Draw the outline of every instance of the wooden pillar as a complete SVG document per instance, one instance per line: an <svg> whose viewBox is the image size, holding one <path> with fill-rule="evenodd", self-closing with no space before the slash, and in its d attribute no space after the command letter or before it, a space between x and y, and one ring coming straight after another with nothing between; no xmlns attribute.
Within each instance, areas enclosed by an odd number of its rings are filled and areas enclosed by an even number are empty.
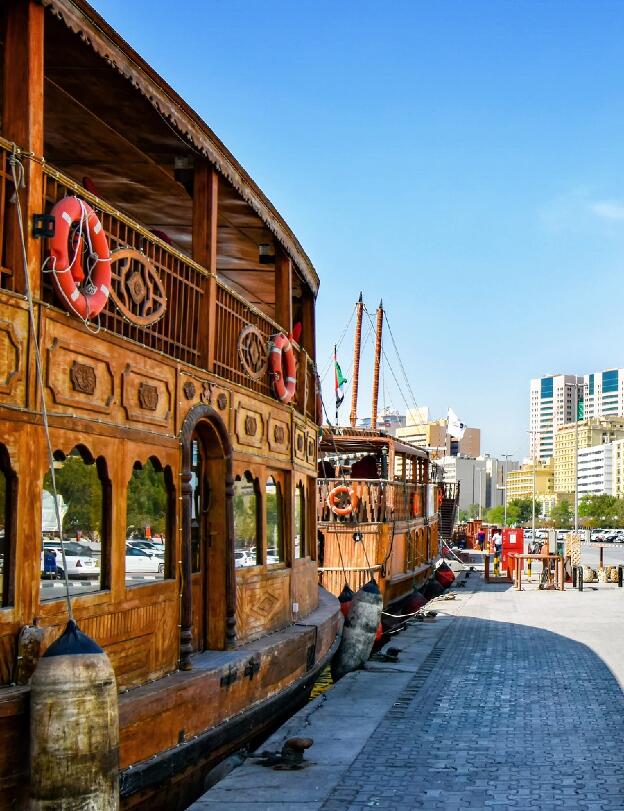
<svg viewBox="0 0 624 811"><path fill-rule="evenodd" d="M371 429L376 431L377 425L378 395L379 387L380 362L381 358L383 318L383 309L381 301L378 310L377 308L376 327L375 352L373 376L372 404L371 417Z"/></svg>
<svg viewBox="0 0 624 811"><path fill-rule="evenodd" d="M201 362L208 371L214 371L215 343L217 331L217 278L217 242L219 177L217 172L207 159L196 159L194 173L193 196L192 243L192 258L204 267L211 274L206 285L206 304L203 310L205 317L200 321L198 338Z"/></svg>
<svg viewBox="0 0 624 811"><path fill-rule="evenodd" d="M353 370L352 389L352 397L350 417L350 426L355 428L357 419L357 405L359 382L359 370L360 360L361 342L363 307L363 299L361 291L356 307L356 320L354 340Z"/></svg>
<svg viewBox="0 0 624 811"><path fill-rule="evenodd" d="M292 330L292 264L290 258L279 244L276 245L275 262L275 320L283 329L288 335Z"/></svg>
<svg viewBox="0 0 624 811"><path fill-rule="evenodd" d="M315 299L311 290L304 289L303 297L302 334L301 343L312 360L316 361L315 321Z"/></svg>
<svg viewBox="0 0 624 811"><path fill-rule="evenodd" d="M30 0L8 0L6 11L6 24L4 32L4 49L2 115L2 133L5 138L16 143L18 147L43 157L44 145L44 7ZM41 165L33 161L23 160L25 187L20 193L27 244L27 254L30 284L34 296L38 298L40 291L40 241L31 238L32 214L42 212L43 173ZM14 204L9 206L6 245L7 265L14 275L14 289L19 292L25 291L21 242Z"/></svg>

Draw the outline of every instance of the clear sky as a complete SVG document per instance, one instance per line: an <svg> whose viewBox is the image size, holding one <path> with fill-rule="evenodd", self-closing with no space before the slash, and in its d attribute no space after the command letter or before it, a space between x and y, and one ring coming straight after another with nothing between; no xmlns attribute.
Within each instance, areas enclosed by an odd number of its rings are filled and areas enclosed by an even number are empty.
<svg viewBox="0 0 624 811"><path fill-rule="evenodd" d="M298 236L322 277L318 311L318 349L321 368L349 318L360 289L372 313L382 297L418 404L429 404L435 417L445 415L449 404L467 424L481 427L484 451L526 455L529 379L553 372L580 373L624 365L622 306L624 282L624 3L619 0L391 0L189 0L175 4L161 0L93 0L96 8L205 119L269 196ZM404 410L405 404L389 370L385 371L385 403ZM338 352L345 373L351 364L349 335ZM368 379L362 383L361 415L370 414Z"/></svg>

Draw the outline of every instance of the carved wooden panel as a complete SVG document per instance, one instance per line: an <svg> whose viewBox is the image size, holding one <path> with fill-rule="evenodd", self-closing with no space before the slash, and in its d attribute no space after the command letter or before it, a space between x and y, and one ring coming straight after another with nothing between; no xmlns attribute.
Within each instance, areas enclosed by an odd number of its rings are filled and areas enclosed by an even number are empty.
<svg viewBox="0 0 624 811"><path fill-rule="evenodd" d="M173 371L169 377L159 374L151 369L127 364L122 374L122 403L127 415L128 419L137 422L169 427L172 420L172 409ZM161 366L162 371L168 371L166 367Z"/></svg>
<svg viewBox="0 0 624 811"><path fill-rule="evenodd" d="M306 433L306 460L309 465L316 466L317 450L317 435L315 431L308 430Z"/></svg>
<svg viewBox="0 0 624 811"><path fill-rule="evenodd" d="M164 315L166 308L166 294L162 283L152 263L147 256L132 248L122 248L113 252L111 256L112 281L110 293L111 298L126 320L141 326L147 326L156 322Z"/></svg>
<svg viewBox="0 0 624 811"><path fill-rule="evenodd" d="M306 462L306 435L304 427L301 423L295 421L293 431L293 456L296 461Z"/></svg>
<svg viewBox="0 0 624 811"><path fill-rule="evenodd" d="M241 641L248 638L256 636L279 627L290 620L290 593L289 586L290 574L288 570L269 577L265 575L247 580L242 576L238 576L237 590L237 602L236 615L238 636Z"/></svg>
<svg viewBox="0 0 624 811"><path fill-rule="evenodd" d="M0 319L0 393L12 394L18 382L23 377L22 366L23 344L21 325L4 319Z"/></svg>
<svg viewBox="0 0 624 811"><path fill-rule="evenodd" d="M57 404L99 413L110 413L115 396L114 374L109 359L103 354L86 350L82 352L77 350L73 341L64 338L54 337L47 351L46 376L46 383L51 393L53 402Z"/></svg>
<svg viewBox="0 0 624 811"><path fill-rule="evenodd" d="M249 408L240 402L236 410L235 425L235 434L239 444L259 448L263 446L265 434L265 417L260 411Z"/></svg>
<svg viewBox="0 0 624 811"><path fill-rule="evenodd" d="M288 455L290 448L290 427L286 419L281 419L274 415L270 415L268 419L268 427L267 434L269 450L274 453Z"/></svg>

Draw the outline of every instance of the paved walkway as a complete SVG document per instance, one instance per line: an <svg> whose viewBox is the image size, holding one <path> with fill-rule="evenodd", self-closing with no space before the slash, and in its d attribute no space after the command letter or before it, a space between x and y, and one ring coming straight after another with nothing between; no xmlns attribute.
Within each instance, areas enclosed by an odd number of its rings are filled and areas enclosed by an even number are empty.
<svg viewBox="0 0 624 811"><path fill-rule="evenodd" d="M532 588L519 594L507 586L486 586L474 574L453 602L441 603L441 614L434 625L420 624L396 639L396 646L405 647L399 666L373 666L371 672L352 674L294 718L274 737L271 748L277 748L286 736L309 733L316 740L309 757L317 763L300 773L275 772L247 763L206 794L193 809L217 808L313 811L363 811L373 808L389 811L421 808L447 810L498 808L591 811L624 809L624 697L619 683L624 679L624 591L608 586L583 591L543 592Z"/></svg>

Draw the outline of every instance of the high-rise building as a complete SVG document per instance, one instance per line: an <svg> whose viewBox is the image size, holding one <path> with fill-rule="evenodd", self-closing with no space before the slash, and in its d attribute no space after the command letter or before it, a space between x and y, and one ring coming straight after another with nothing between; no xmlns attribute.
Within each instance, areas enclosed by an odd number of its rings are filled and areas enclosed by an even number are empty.
<svg viewBox="0 0 624 811"><path fill-rule="evenodd" d="M578 402L581 396L583 379L575 375L553 375L531 380L530 394L529 451L530 458L543 461L553 457L555 432L561 427L577 418Z"/></svg>
<svg viewBox="0 0 624 811"><path fill-rule="evenodd" d="M616 415L624 416L624 369L612 369L604 371L585 374L583 378L583 417L594 417Z"/></svg>
<svg viewBox="0 0 624 811"><path fill-rule="evenodd" d="M604 445L619 439L624 439L624 417L605 417L586 419L565 425L558 429L555 437L554 464L554 487L557 494L574 494L574 483L576 474L575 449L579 448L579 466L580 464L580 450L587 448Z"/></svg>
<svg viewBox="0 0 624 811"><path fill-rule="evenodd" d="M588 495L612 494L612 462L613 444L603 444L583 448L578 451L578 493L579 499Z"/></svg>

